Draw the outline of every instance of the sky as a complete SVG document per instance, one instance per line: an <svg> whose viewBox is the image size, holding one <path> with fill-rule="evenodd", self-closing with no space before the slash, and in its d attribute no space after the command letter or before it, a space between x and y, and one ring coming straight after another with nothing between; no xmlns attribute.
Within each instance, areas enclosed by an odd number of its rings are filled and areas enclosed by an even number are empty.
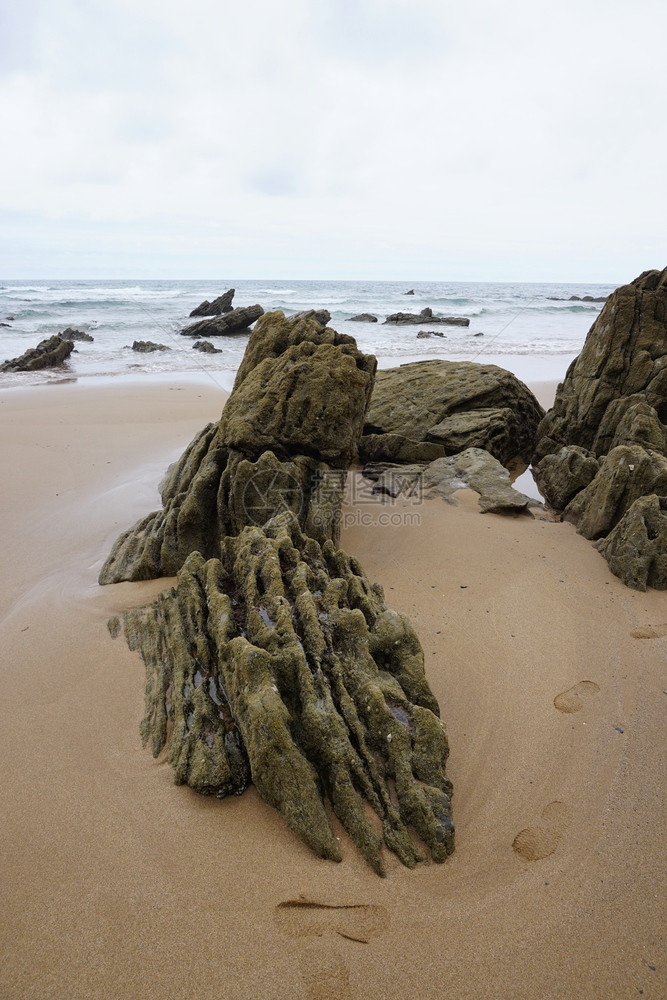
<svg viewBox="0 0 667 1000"><path fill-rule="evenodd" d="M667 266L667 129L665 73L666 3L657 0L279 0L0 0L0 278L277 278L628 282L643 270Z"/></svg>

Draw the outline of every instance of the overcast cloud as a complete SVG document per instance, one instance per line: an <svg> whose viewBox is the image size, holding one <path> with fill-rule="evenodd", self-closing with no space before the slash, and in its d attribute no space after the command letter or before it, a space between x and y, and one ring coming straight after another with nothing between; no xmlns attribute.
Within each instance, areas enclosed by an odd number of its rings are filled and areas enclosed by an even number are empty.
<svg viewBox="0 0 667 1000"><path fill-rule="evenodd" d="M0 277L244 277L628 281L644 269L667 265L667 126L664 77L667 6L663 0L506 0L244 0L0 0Z"/></svg>

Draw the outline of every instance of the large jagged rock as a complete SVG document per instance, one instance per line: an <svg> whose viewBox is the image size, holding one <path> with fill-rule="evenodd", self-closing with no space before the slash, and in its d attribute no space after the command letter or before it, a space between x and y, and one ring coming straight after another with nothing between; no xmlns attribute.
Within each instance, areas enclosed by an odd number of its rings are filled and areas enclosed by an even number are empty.
<svg viewBox="0 0 667 1000"><path fill-rule="evenodd" d="M598 457L607 454L615 443L634 443L634 433L639 438L645 434L645 411L637 410L635 405L641 401L652 408L661 424L667 423L667 268L662 271L647 271L631 283L620 287L611 295L590 330L581 353L570 365L564 381L558 388L554 405L540 423L533 464L565 445L577 445L590 451ZM620 442L617 436L618 429L631 409L640 419L641 428L635 432L626 424L624 431L633 439ZM654 427L650 432L652 439L657 431Z"/></svg>
<svg viewBox="0 0 667 1000"><path fill-rule="evenodd" d="M534 477L548 502L589 539L602 539L622 521L625 514L642 496L667 493L665 476L667 457L667 269L646 272L611 295L590 330L581 354L574 360L556 394L554 405L540 424L533 462ZM620 560L631 552L633 546L620 543L623 532L614 535L614 572L623 579L640 579L644 571L639 571L633 555L625 572L620 569ZM635 515L628 523L635 532Z"/></svg>
<svg viewBox="0 0 667 1000"><path fill-rule="evenodd" d="M169 472L162 487L164 509L138 523L116 543L99 579L106 583L178 572L177 584L146 608L124 613L125 637L143 655L147 677L143 738L157 755L167 748L177 781L218 797L241 792L251 780L263 798L279 810L292 830L323 858L341 859L327 811L328 804L374 871L383 875L382 843L411 867L429 851L434 861L443 861L453 848L450 784L444 772L449 746L438 708L425 677L422 648L407 618L387 608L380 587L369 582L358 563L336 547L342 492L373 384L376 360L359 352L351 337L342 337L312 319L288 320L280 312L264 318L251 335L242 371L219 422L204 428ZM113 619L109 627L115 635L121 624ZM411 827L424 846L412 840Z"/></svg>
<svg viewBox="0 0 667 1000"><path fill-rule="evenodd" d="M636 499L607 537L596 542L595 546L606 559L612 572L628 587L642 591L650 587L663 590L667 589L667 497L653 494Z"/></svg>
<svg viewBox="0 0 667 1000"><path fill-rule="evenodd" d="M359 452L366 461L394 461L399 459L409 462L429 460L454 454L471 447L485 449L505 466L517 457L528 458L533 450L536 428L545 413L529 389L511 373L496 366L464 361L431 360L408 364L378 373ZM410 450L414 444L436 446L440 452L424 456L420 449ZM382 436L387 436L385 451Z"/></svg>
<svg viewBox="0 0 667 1000"><path fill-rule="evenodd" d="M0 372L28 372L61 365L67 359L74 349L73 341L59 335L55 335L42 341L34 348L28 350L18 358L7 360L0 365Z"/></svg>
<svg viewBox="0 0 667 1000"><path fill-rule="evenodd" d="M177 782L220 796L242 791L251 780L263 798L281 812L290 828L322 857L340 861L340 850L325 809L325 799L369 864L383 875L382 841L410 868L423 857L407 831L412 825L437 862L452 850L451 786L443 774L448 751L446 733L423 673L423 654L408 620L385 607L381 589L371 587L358 564L328 542L323 547L302 535L292 514L281 514L261 528L246 527L238 537L225 539L220 557L206 561L197 553L190 556L179 574L177 587L145 609L127 613L124 627L131 645L141 649L147 669L146 712L141 729L156 756L167 743ZM368 817L367 804L378 817L375 823Z"/></svg>
<svg viewBox="0 0 667 1000"><path fill-rule="evenodd" d="M467 318L454 316L448 316L442 317L434 315L431 308L426 307L418 314L414 313L398 312L387 316L384 323L390 325L412 325L424 323L425 322L468 327L471 321Z"/></svg>
<svg viewBox="0 0 667 1000"><path fill-rule="evenodd" d="M230 312L210 319L205 319L190 325L181 330L181 335L204 339L214 336L224 336L244 332L265 312L260 304L234 309Z"/></svg>
<svg viewBox="0 0 667 1000"><path fill-rule="evenodd" d="M620 445L639 445L648 450L653 450L667 455L667 427L660 421L656 409L645 401L640 394L610 403L607 411L612 417L616 429L613 437L608 446L609 451ZM607 440L602 446L596 437L594 445L598 452L607 445ZM614 415L617 407L620 411L620 416L614 420Z"/></svg>
<svg viewBox="0 0 667 1000"><path fill-rule="evenodd" d="M212 301L205 300L189 314L189 318L219 316L231 312L233 308L232 301L236 290L232 288Z"/></svg>

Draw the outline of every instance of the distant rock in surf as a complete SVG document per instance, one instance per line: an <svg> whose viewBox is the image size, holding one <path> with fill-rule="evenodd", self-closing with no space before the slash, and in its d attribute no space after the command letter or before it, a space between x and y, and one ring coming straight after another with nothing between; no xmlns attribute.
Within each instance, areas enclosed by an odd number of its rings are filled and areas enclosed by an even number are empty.
<svg viewBox="0 0 667 1000"><path fill-rule="evenodd" d="M188 326L180 331L182 335L205 339L209 337L227 335L245 332L265 312L260 304L247 307L237 308L221 316L203 320Z"/></svg>
<svg viewBox="0 0 667 1000"><path fill-rule="evenodd" d="M211 342L204 340L197 340L192 346L193 349L205 353L222 353L221 349L215 347Z"/></svg>
<svg viewBox="0 0 667 1000"><path fill-rule="evenodd" d="M331 319L331 315L329 311L325 309L310 309L308 310L304 310L294 314L289 317L290 320L313 320L325 328Z"/></svg>
<svg viewBox="0 0 667 1000"><path fill-rule="evenodd" d="M416 334L417 338L429 338L434 336L437 337L444 338L445 334L441 331L429 331L423 330Z"/></svg>
<svg viewBox="0 0 667 1000"><path fill-rule="evenodd" d="M171 350L170 347L157 343L149 341L134 341L131 350L142 353L148 353Z"/></svg>
<svg viewBox="0 0 667 1000"><path fill-rule="evenodd" d="M414 289L410 289L403 294L408 295L413 295L415 294Z"/></svg>
<svg viewBox="0 0 667 1000"><path fill-rule="evenodd" d="M374 323L378 322L378 318L372 314L368 313L362 313L349 318L348 322L349 321L358 322L365 322Z"/></svg>
<svg viewBox="0 0 667 1000"><path fill-rule="evenodd" d="M69 356L74 348L73 342L63 338L59 335L55 335L40 342L35 348L31 348L18 358L6 361L0 365L0 372L28 372L61 365Z"/></svg>
<svg viewBox="0 0 667 1000"><path fill-rule="evenodd" d="M399 312L389 315L383 323L391 325L406 325L417 324L426 322L462 326L469 326L470 319L462 317L439 317L434 315L431 308L427 307L418 314L412 313Z"/></svg>
<svg viewBox="0 0 667 1000"><path fill-rule="evenodd" d="M62 333L61 336L65 339L76 341L94 342L93 336L83 331L68 326Z"/></svg>
<svg viewBox="0 0 667 1000"><path fill-rule="evenodd" d="M188 315L191 317L206 317L217 316L231 312L233 308L231 304L236 290L232 288L211 302L205 300Z"/></svg>
<svg viewBox="0 0 667 1000"><path fill-rule="evenodd" d="M600 303L606 302L609 296L603 296L595 297L588 295L582 297L575 295L573 295L567 298L556 296L547 296L547 299L551 301L573 301L577 302Z"/></svg>

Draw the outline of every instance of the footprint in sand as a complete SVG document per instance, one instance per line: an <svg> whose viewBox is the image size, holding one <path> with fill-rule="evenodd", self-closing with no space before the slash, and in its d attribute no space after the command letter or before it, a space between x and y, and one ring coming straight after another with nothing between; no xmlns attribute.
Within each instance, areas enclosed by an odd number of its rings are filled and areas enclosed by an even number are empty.
<svg viewBox="0 0 667 1000"><path fill-rule="evenodd" d="M311 936L321 936L327 933L333 933L350 940L365 944L385 930L389 922L388 911L382 906L363 904L350 904L338 905L326 904L302 897L279 903L276 909L276 921L279 928L284 932L296 937Z"/></svg>
<svg viewBox="0 0 667 1000"><path fill-rule="evenodd" d="M599 693L600 689L596 683L588 680L582 680L566 691L558 695L554 699L554 707L561 712L569 714L575 713L581 710L586 700L593 695Z"/></svg>
<svg viewBox="0 0 667 1000"><path fill-rule="evenodd" d="M276 924L281 931L293 938L329 938L335 936L359 944L368 944L372 938L381 934L389 925L389 912L382 906L363 904L331 905L308 899L303 896L297 899L287 900L277 905L275 912ZM349 980L349 972L343 957L331 947L331 940L309 946L300 956L300 970L306 1000L352 1000L353 995Z"/></svg>
<svg viewBox="0 0 667 1000"><path fill-rule="evenodd" d="M650 626L650 625L638 627L631 632L631 637L639 639L652 639L661 638L667 635L667 623L655 626Z"/></svg>
<svg viewBox="0 0 667 1000"><path fill-rule="evenodd" d="M554 853L569 822L570 816L570 810L565 803L558 801L553 801L545 807L540 818L540 823L533 827L526 828L517 834L512 844L514 851L528 861L540 860Z"/></svg>

